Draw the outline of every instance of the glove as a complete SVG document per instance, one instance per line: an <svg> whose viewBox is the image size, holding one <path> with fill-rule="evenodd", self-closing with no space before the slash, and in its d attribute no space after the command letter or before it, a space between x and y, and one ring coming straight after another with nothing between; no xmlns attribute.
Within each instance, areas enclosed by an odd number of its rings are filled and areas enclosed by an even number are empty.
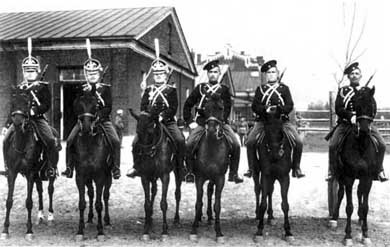
<svg viewBox="0 0 390 247"><path fill-rule="evenodd" d="M356 124L356 115L353 115L350 120L352 124Z"/></svg>
<svg viewBox="0 0 390 247"><path fill-rule="evenodd" d="M276 111L276 106L269 106L266 108L266 112L268 113L271 113Z"/></svg>
<svg viewBox="0 0 390 247"><path fill-rule="evenodd" d="M85 92L89 92L93 89L92 88L91 84L87 83L83 85L82 86L82 90Z"/></svg>
<svg viewBox="0 0 390 247"><path fill-rule="evenodd" d="M37 111L37 109L34 105L30 110L30 116L35 116Z"/></svg>
<svg viewBox="0 0 390 247"><path fill-rule="evenodd" d="M198 124L195 122L193 122L189 124L190 129L194 129L198 127Z"/></svg>
<svg viewBox="0 0 390 247"><path fill-rule="evenodd" d="M158 121L161 122L163 121L163 117L162 114L159 114L159 116Z"/></svg>
<svg viewBox="0 0 390 247"><path fill-rule="evenodd" d="M6 132L7 132L7 128L5 127L3 127L2 130L1 135L4 136L5 136Z"/></svg>

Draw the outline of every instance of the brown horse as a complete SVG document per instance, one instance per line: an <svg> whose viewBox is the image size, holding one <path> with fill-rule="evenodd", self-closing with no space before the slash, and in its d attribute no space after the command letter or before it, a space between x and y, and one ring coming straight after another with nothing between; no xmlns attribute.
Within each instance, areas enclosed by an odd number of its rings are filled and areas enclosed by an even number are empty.
<svg viewBox="0 0 390 247"><path fill-rule="evenodd" d="M81 129L79 135L75 138L76 182L79 192L79 210L80 214L79 223L79 228L76 236L76 240L83 240L85 224L84 221L84 211L86 207L85 194L85 189L87 186L90 203L88 218L88 223L92 223L93 213L93 208L92 206L94 194L93 187L93 182L95 183L96 191L95 208L97 212L98 220L97 222L98 240L104 240L104 234L102 220L102 212L103 208L102 199L102 195L105 206L105 212L104 221L105 225L110 225L109 208L109 204L110 188L112 183L112 179L109 166L110 162L110 148L107 142L102 129L97 121L97 99L94 94L85 93L75 100L74 105L75 112L78 114L78 118Z"/></svg>
<svg viewBox="0 0 390 247"><path fill-rule="evenodd" d="M197 231L202 215L202 210L203 186L206 181L210 180L207 191L208 197L208 209L207 211L209 224L211 223L212 217L212 212L211 208L212 196L215 186L215 201L214 205L215 219L214 229L215 229L217 242L222 243L225 241L224 240L220 225L221 197L225 182L225 175L227 171L230 160L229 157L229 144L222 131L223 121L223 104L219 96L214 95L213 97L208 98L204 110L206 118L205 133L200 140L196 153L195 162L193 169L195 176L195 183L197 192L195 208L196 209L195 218L192 225L192 230L189 238L194 241L198 240Z"/></svg>
<svg viewBox="0 0 390 247"><path fill-rule="evenodd" d="M267 196L269 199L269 216L268 221L272 220L272 203L271 199L275 181L278 180L281 188L282 208L284 215L284 223L285 237L286 241L290 242L294 240L291 230L288 215L289 210L288 197L288 191L290 183L289 173L292 167L292 157L291 159L292 148L288 139L283 129L283 122L278 112L272 112L267 114L266 119L264 122L264 136L260 138L261 142L258 146L259 160L258 168L261 172L260 184L262 192L260 205L257 212L259 219L258 229L255 236L255 241L261 241L263 236L264 222L264 215L267 208Z"/></svg>
<svg viewBox="0 0 390 247"><path fill-rule="evenodd" d="M376 113L376 103L374 97L375 88L362 87L355 95L355 103L357 126L351 126L350 130L346 137L340 153L340 159L337 165L336 174L338 178L339 187L337 204L332 217L331 225L337 225L337 221L339 216L339 208L345 191L347 202L346 206L347 220L345 231L344 244L349 246L353 245L351 233L351 216L353 212L352 191L355 179L359 179L358 192L358 214L361 225L362 233L362 243L368 246L371 242L368 236L367 216L368 212L368 201L373 179L377 175L378 168L375 145L370 134L371 125Z"/></svg>
<svg viewBox="0 0 390 247"><path fill-rule="evenodd" d="M130 113L137 121L137 125L136 130L138 141L133 147L133 154L134 164L139 163L142 185L144 190L145 198L144 208L145 210L145 222L143 236L143 240L148 241L150 237L149 233L151 229L152 225L153 206L155 197L157 192L157 179L160 179L162 184L162 192L160 205L163 215L163 221L162 240L165 241L168 236L168 226L166 216L168 206L167 201L167 195L170 178L170 173L173 169L175 175L176 189L175 193L176 205L176 210L174 220L175 224L180 222L179 212L179 208L181 197L181 185L182 181L180 175L180 171L176 165L175 148L167 134L158 120L158 115L146 112L142 112L138 115L129 109Z"/></svg>
<svg viewBox="0 0 390 247"><path fill-rule="evenodd" d="M6 202L6 214L3 231L1 235L1 239L5 239L9 238L10 212L13 205L13 196L16 178L19 173L26 177L27 183L27 192L26 207L28 212L26 240L32 240L33 236L31 214L33 204L32 195L34 183L36 183L39 201L38 224L43 220L43 213L42 180L47 178L45 174L47 162L46 155L43 151L43 143L39 141L33 123L28 116L28 111L30 108L29 101L29 95L21 93L15 94L11 102L12 118L13 125L15 130L5 145L3 151L4 159L8 165L8 174L7 178L8 184L8 196ZM48 187L49 197L49 209L48 222L50 225L53 220L53 204L54 182L55 178L50 178Z"/></svg>

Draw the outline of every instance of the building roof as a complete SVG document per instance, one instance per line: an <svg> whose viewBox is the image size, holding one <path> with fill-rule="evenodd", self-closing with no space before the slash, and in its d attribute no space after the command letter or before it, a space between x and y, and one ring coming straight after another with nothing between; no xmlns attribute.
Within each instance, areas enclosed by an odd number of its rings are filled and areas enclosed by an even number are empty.
<svg viewBox="0 0 390 247"><path fill-rule="evenodd" d="M231 71L232 79L233 79L234 85L236 92L245 91L253 91L260 85L261 81L260 74L258 74L258 71Z"/></svg>
<svg viewBox="0 0 390 247"><path fill-rule="evenodd" d="M92 10L49 11L33 12L0 13L0 40L12 40L25 39L29 37L43 39L70 38L101 37L136 37L167 15L174 9L171 7L149 7L147 8L106 9Z"/></svg>

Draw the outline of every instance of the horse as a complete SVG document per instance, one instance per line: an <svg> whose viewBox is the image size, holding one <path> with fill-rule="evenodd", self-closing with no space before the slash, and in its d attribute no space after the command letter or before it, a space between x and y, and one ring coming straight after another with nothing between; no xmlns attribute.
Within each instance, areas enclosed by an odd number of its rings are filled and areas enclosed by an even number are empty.
<svg viewBox="0 0 390 247"><path fill-rule="evenodd" d="M213 95L206 100L204 112L206 118L205 127L205 132L199 141L195 157L195 161L193 169L195 176L195 183L197 194L195 208L196 211L190 235L190 238L193 242L198 240L197 231L202 215L202 209L203 185L208 180L210 181L207 188L208 202L207 212L208 218L208 223L211 224L213 218L211 209L212 197L215 188L215 197L214 208L215 218L214 227L216 234L216 240L219 244L224 242L224 237L222 233L220 223L221 201L221 196L225 181L225 175L227 171L230 160L229 152L230 147L226 138L222 132L223 122L223 114L224 108L221 98L217 95Z"/></svg>
<svg viewBox="0 0 390 247"><path fill-rule="evenodd" d="M160 206L163 214L162 241L166 240L168 236L168 227L166 214L168 206L167 201L167 195L170 178L170 171L174 171L176 186L175 192L176 208L174 219L175 224L180 224L179 208L181 197L181 185L182 181L179 168L176 164L175 153L175 148L173 142L169 137L163 126L158 120L158 113L142 111L140 114L136 114L132 109L129 109L130 114L137 120L136 131L138 141L133 147L133 154L134 164L138 163L145 199L144 203L145 219L144 229L142 239L146 241L150 240L150 232L152 225L153 206L155 197L157 193L157 180L160 179L162 184L162 192Z"/></svg>
<svg viewBox="0 0 390 247"><path fill-rule="evenodd" d="M29 119L28 111L30 110L29 95L22 93L18 93L13 96L11 103L12 117L11 117L14 127L14 131L9 138L3 150L4 159L8 166L8 174L7 178L8 186L8 194L6 202L6 215L4 223L4 228L0 238L5 239L9 239L10 213L13 203L13 197L16 178L19 173L26 177L27 183L27 193L26 206L28 214L27 221L27 231L25 237L30 242L33 238L31 214L33 203L32 197L34 182L38 193L39 203L39 207L37 225L43 221L43 196L42 181L47 179L45 173L47 166L47 161L43 146L44 145L39 139L32 120ZM50 226L54 219L53 201L54 185L55 178L49 178L48 192L49 196L49 206L48 223Z"/></svg>
<svg viewBox="0 0 390 247"><path fill-rule="evenodd" d="M260 182L257 175L254 176L255 182L255 192L262 190L260 206L256 205L256 212L258 219L259 217L258 229L255 235L255 241L258 242L263 238L264 220L264 215L267 208L267 196L269 200L268 211L268 219L269 223L273 219L272 212L272 194L275 181L278 180L280 184L282 202L281 207L284 214L284 228L285 232L284 239L289 242L295 241L291 230L288 215L289 210L288 195L288 191L290 183L289 173L292 167L292 146L283 129L283 121L281 118L280 113L276 110L266 114L266 117L264 123L264 132L263 136L260 136L260 143L257 147L259 158L256 170L261 171ZM256 186L258 182L260 185Z"/></svg>
<svg viewBox="0 0 390 247"><path fill-rule="evenodd" d="M110 188L112 183L112 179L109 166L110 162L110 148L105 137L103 130L99 125L97 114L97 107L98 101L95 95L91 93L84 92L84 94L76 98L73 106L78 116L78 124L80 124L80 132L74 141L75 149L75 160L76 182L79 193L79 224L78 231L76 235L76 240L80 241L84 239L84 230L85 226L84 219L84 211L86 207L85 194L85 189L87 186L89 199L89 210L87 223L92 223L93 215L93 199L94 197L93 182L95 183L96 196L95 203L95 208L98 216L97 223L97 240L105 240L103 228L102 217L103 204L102 203L102 194L105 207L104 226L110 226L109 205Z"/></svg>
<svg viewBox="0 0 390 247"><path fill-rule="evenodd" d="M346 207L347 221L345 231L344 244L348 246L353 245L351 233L351 216L353 212L352 190L355 179L359 179L357 192L358 198L358 214L361 225L362 233L362 242L366 245L370 245L371 241L368 235L367 216L369 207L368 202L369 195L372 185L373 178L376 176L378 169L376 155L376 147L370 135L371 124L376 114L376 103L374 98L375 88L363 87L355 93L355 100L356 118L357 122L356 126L351 126L349 133L345 136L337 164L336 175L339 187L336 206L330 222L331 226L337 226L337 222L339 215L339 209L345 192L347 200Z"/></svg>

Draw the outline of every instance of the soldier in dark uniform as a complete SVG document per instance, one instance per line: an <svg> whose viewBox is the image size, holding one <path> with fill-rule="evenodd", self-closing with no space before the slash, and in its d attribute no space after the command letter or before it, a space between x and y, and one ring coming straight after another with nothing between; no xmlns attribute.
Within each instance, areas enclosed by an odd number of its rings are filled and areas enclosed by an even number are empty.
<svg viewBox="0 0 390 247"><path fill-rule="evenodd" d="M96 59L89 57L84 64L84 72L87 83L82 85L82 91L87 92L94 92L98 100L98 110L97 114L99 123L102 127L107 138L112 148L112 161L113 163L111 168L113 179L120 179L120 141L116 131L110 119L110 115L112 108L112 96L110 86L109 84L102 83L102 75L103 69L100 62ZM80 129L80 124L77 123L73 128L67 139L66 158L66 170L62 174L62 175L72 179L74 166L74 140Z"/></svg>
<svg viewBox="0 0 390 247"><path fill-rule="evenodd" d="M338 117L337 125L329 141L329 168L327 180L328 182L334 178L337 159L337 151L339 146L342 145L341 140L346 133L351 127L352 125L356 124L356 118L354 105L355 99L355 94L359 89L359 83L362 76L361 71L359 67L359 63L353 63L345 69L344 74L347 75L350 82L350 85L340 88L337 95L335 105L335 110ZM385 175L383 169L383 162L386 146L385 142L378 131L374 126L371 126L371 135L378 141L378 163L379 167L378 180L382 182L389 180Z"/></svg>
<svg viewBox="0 0 390 247"><path fill-rule="evenodd" d="M288 86L280 82L279 76L279 72L277 68L277 63L275 60L271 60L262 65L261 70L262 73L266 73L267 83L259 86L256 90L255 96L252 105L252 109L257 116L255 125L248 135L247 144L247 153L249 170L244 175L251 178L254 168L254 163L256 158L256 148L257 136L264 131L264 122L266 114L272 111L279 110L282 114L282 118L284 121L283 127L286 134L294 139L293 155L292 176L299 178L305 176L300 169L300 162L302 154L303 144L302 140L297 131L295 126L289 121L289 114L293 109L294 105L289 88Z"/></svg>
<svg viewBox="0 0 390 247"><path fill-rule="evenodd" d="M184 104L183 113L184 121L193 129L188 138L186 146L186 161L189 172L187 176L189 181L192 182L194 177L192 173L192 168L194 163L193 150L195 145L204 131L205 120L204 111L204 106L207 99L207 95L220 94L224 104L223 129L224 132L232 142L230 169L228 180L237 183L243 182L243 179L239 177L237 173L238 171L240 156L240 144L236 137L236 136L232 129L228 123L228 118L230 114L232 103L229 88L224 85L221 85L218 81L221 73L218 60L214 60L206 64L203 69L207 71L209 82L207 83L202 83L196 86ZM193 117L190 110L197 104L195 120Z"/></svg>
<svg viewBox="0 0 390 247"><path fill-rule="evenodd" d="M29 56L24 59L22 63L23 74L24 80L18 84L15 90L15 94L25 94L30 96L30 103L29 118L32 122L40 138L44 144L44 148L47 155L48 163L48 168L45 175L50 178L56 176L56 170L58 159L58 151L56 147L56 139L51 128L48 123L44 115L51 107L51 94L48 86L48 82L38 80L38 76L40 72L40 65L38 59L31 56L31 42L29 39ZM5 153L5 149L9 144L9 138L14 129L14 127L11 121L6 121L10 124L5 134L3 141L3 153ZM7 176L8 174L8 165L4 160L5 171L1 171L0 174Z"/></svg>
<svg viewBox="0 0 390 247"><path fill-rule="evenodd" d="M178 168L183 176L185 147L185 139L176 122L175 116L178 108L178 100L177 91L175 87L168 84L169 69L166 63L159 58L153 61L151 67L153 74L154 84L147 87L144 92L141 101L140 111L152 112L159 115L160 122L165 126L175 143L177 150L177 154ZM140 175L138 171L138 167L135 167L140 163L135 163L134 167L128 172L127 176L133 178ZM133 143L133 154L138 141L138 137L136 136Z"/></svg>

